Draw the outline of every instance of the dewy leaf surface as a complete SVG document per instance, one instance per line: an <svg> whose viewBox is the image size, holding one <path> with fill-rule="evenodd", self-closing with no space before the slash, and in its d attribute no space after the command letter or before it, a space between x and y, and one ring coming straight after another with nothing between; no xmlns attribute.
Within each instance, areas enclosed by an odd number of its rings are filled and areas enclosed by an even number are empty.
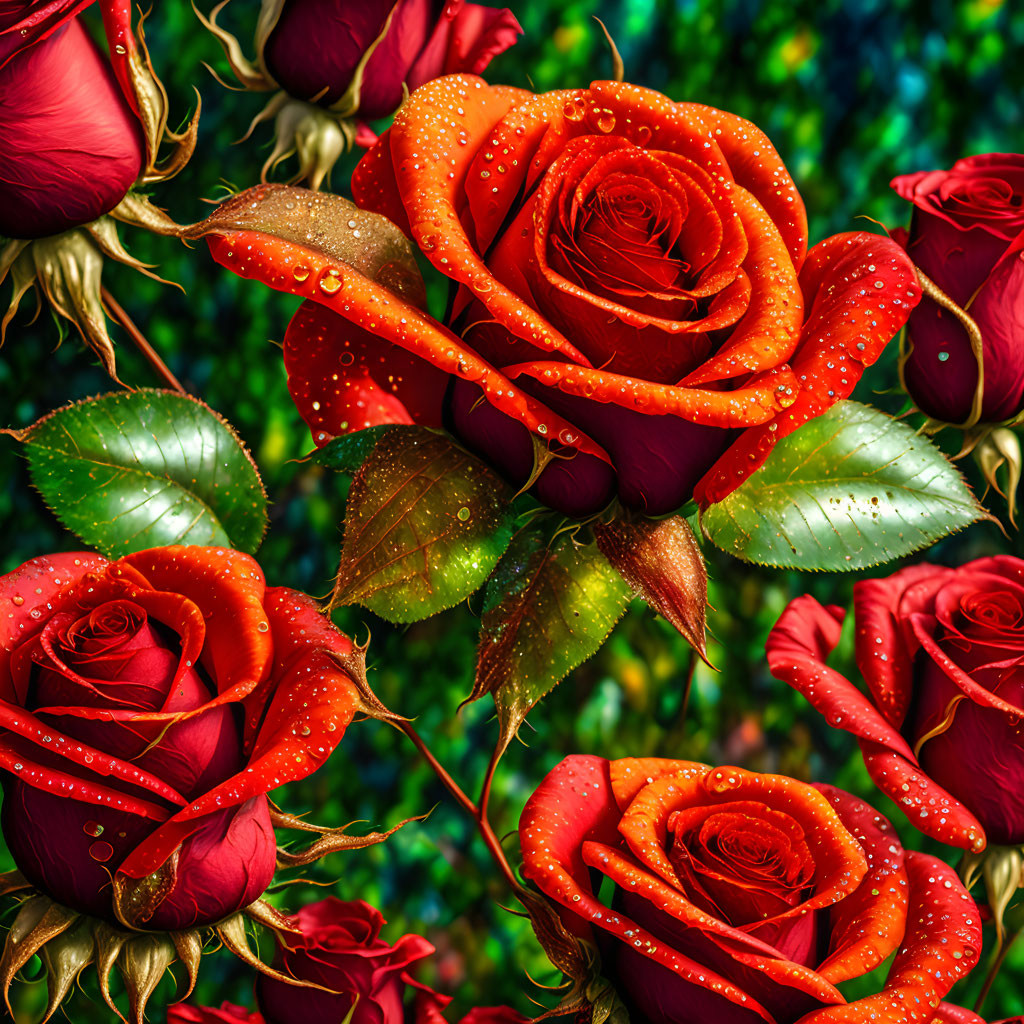
<svg viewBox="0 0 1024 1024"><path fill-rule="evenodd" d="M986 516L957 469L928 439L882 412L852 401L841 402L779 442L761 469L723 500L706 508L701 518L702 531L716 546L747 561L781 567L826 570L854 570L875 565L912 553Z"/></svg>
<svg viewBox="0 0 1024 1024"><path fill-rule="evenodd" d="M500 749L512 739L530 709L567 674L598 650L625 609L631 590L594 543L580 544L566 532L549 541L543 534L524 530L516 536L487 585L475 682L470 701L492 693L497 707L501 733Z"/></svg>
<svg viewBox="0 0 1024 1024"><path fill-rule="evenodd" d="M149 389L94 397L58 410L14 435L24 442L33 482L63 524L87 543L111 557L169 544L224 545L252 553L258 548L267 524L266 498L255 464L231 427L219 415L195 398Z"/></svg>
<svg viewBox="0 0 1024 1024"><path fill-rule="evenodd" d="M334 594L334 605L359 603L392 622L411 622L426 618L465 599L483 583L507 547L512 535L512 489L484 464L456 445L447 434L426 428L408 427L384 432L355 475L349 492L339 572Z"/></svg>

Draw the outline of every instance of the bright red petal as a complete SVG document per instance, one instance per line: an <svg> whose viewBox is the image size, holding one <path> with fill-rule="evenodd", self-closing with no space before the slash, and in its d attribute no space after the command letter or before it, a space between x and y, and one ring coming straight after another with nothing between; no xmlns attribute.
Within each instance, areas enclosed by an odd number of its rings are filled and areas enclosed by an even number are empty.
<svg viewBox="0 0 1024 1024"><path fill-rule="evenodd" d="M818 968L819 974L834 984L865 975L872 971L899 947L906 925L907 903L907 878L903 849L892 825L872 807L842 790L821 784L816 787L824 794L866 854L869 868L857 889L830 910L830 944L828 957Z"/></svg>
<svg viewBox="0 0 1024 1024"><path fill-rule="evenodd" d="M351 650L351 642L328 622L309 597L286 588L272 588L265 593L266 620L275 648L274 671L269 683L245 700L247 733L253 722L260 728L245 769L193 802L150 835L122 864L119 871L137 879L153 872L194 829L200 819L225 807L234 806L264 794L279 785L308 776L322 764L340 740L358 705L357 690L350 676L329 654L345 655Z"/></svg>
<svg viewBox="0 0 1024 1024"><path fill-rule="evenodd" d="M800 1024L899 1024L925 1024L931 1020L943 996L977 964L981 949L981 922L977 908L951 867L929 855L908 851L907 864L910 891L906 934L894 961L883 992L841 1007L832 1007L804 1016Z"/></svg>
<svg viewBox="0 0 1024 1024"><path fill-rule="evenodd" d="M293 317L284 336L284 356L289 392L319 448L333 437L372 426L392 423L440 426L442 402L449 375L370 332L355 326L317 303L306 300Z"/></svg>
<svg viewBox="0 0 1024 1024"><path fill-rule="evenodd" d="M890 749L908 760L913 759L913 752L898 731L886 721L871 701L843 676L825 664L825 660L838 643L845 612L836 606L824 608L811 595L803 595L791 602L770 633L765 648L771 674L795 688L834 726Z"/></svg>
<svg viewBox="0 0 1024 1024"><path fill-rule="evenodd" d="M542 437L566 434L574 439L572 446L606 463L610 461L606 453L585 435L515 386L438 322L364 275L335 265L322 252L253 231L227 231L206 237L214 259L243 278L255 278L270 287L316 301L361 328L421 358L438 369L478 383L490 404ZM296 267L304 268L297 280L294 271Z"/></svg>
<svg viewBox="0 0 1024 1024"><path fill-rule="evenodd" d="M9 667L11 651L39 630L52 612L62 591L80 580L88 573L101 571L108 563L102 556L89 552L69 552L39 557L26 562L14 570L0 577L0 632L0 680L4 681L0 697L10 699L14 696L5 689L10 677Z"/></svg>
<svg viewBox="0 0 1024 1024"><path fill-rule="evenodd" d="M812 248L799 276L808 315L791 365L801 385L796 401L770 423L746 431L699 483L694 497L703 507L721 500L764 463L776 442L851 394L866 366L873 364L921 298L913 266L903 250L889 239L863 232L834 235Z"/></svg>

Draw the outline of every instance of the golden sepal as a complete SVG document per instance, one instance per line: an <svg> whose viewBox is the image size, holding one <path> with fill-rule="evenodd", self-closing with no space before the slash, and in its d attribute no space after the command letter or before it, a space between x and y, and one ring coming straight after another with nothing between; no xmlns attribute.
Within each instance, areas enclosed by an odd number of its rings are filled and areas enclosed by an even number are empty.
<svg viewBox="0 0 1024 1024"><path fill-rule="evenodd" d="M1016 510L1016 493L1021 478L1022 466L1022 453L1019 438L1015 432L1005 427L991 427L973 447L973 455L979 466L987 485L991 487L1007 501L1009 518L1012 525L1016 526L1015 516ZM1000 482L1000 470L1006 466L1005 483Z"/></svg>
<svg viewBox="0 0 1024 1024"><path fill-rule="evenodd" d="M119 238L115 218L168 235L176 234L179 228L169 217L141 196L130 193L112 213L82 226L57 235L31 240L11 240L0 252L0 285L9 278L12 286L11 299L0 323L0 346L6 341L7 330L27 292L37 289L37 317L44 297L55 314L73 324L86 344L98 357L107 373L118 383L114 346L108 330L107 317L102 296L102 270L105 257L121 263L162 283L168 283L126 250Z"/></svg>
<svg viewBox="0 0 1024 1024"><path fill-rule="evenodd" d="M201 108L201 99L197 89L195 111L181 132L172 131L168 126L169 103L166 91L153 68L145 41L143 14L139 22L137 33L137 48L129 49L126 56L129 81L135 98L146 141L147 163L139 179L139 184L151 184L169 179L181 171L188 162L196 146ZM171 152L160 163L160 148L166 144L171 146Z"/></svg>
<svg viewBox="0 0 1024 1024"><path fill-rule="evenodd" d="M1013 898L1024 883L1024 847L991 845L980 853L964 852L959 868L959 874L966 888L970 889L980 879L984 880L985 893L997 931L998 941L1002 944L1005 934L1004 916Z"/></svg>

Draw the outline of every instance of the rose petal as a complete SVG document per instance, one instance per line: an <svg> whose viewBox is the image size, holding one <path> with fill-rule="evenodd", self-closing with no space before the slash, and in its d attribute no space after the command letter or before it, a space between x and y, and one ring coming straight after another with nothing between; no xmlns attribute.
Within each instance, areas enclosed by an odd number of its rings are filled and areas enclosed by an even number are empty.
<svg viewBox="0 0 1024 1024"><path fill-rule="evenodd" d="M0 695L4 699L13 699L13 694L7 691L11 651L40 630L54 610L62 604L61 592L84 577L88 573L101 571L109 562L102 556L87 552L69 552L35 558L24 563L16 569L0 577L0 680L4 680Z"/></svg>
<svg viewBox="0 0 1024 1024"><path fill-rule="evenodd" d="M808 315L791 366L801 385L796 401L767 425L750 428L699 483L694 497L703 507L720 500L737 487L765 461L778 439L786 436L851 393L863 371L877 359L888 342L903 325L921 294L911 263L904 252L890 239L860 232L835 235L816 245L810 252L799 277Z"/></svg>
<svg viewBox="0 0 1024 1024"><path fill-rule="evenodd" d="M574 439L573 447L607 462L609 457L588 438L521 391L458 340L451 332L415 307L406 304L392 292L359 273L345 271L329 261L321 252L270 236L248 231L227 231L207 238L213 258L243 278L254 277L274 289L313 299L381 338L425 359L432 367L473 380L486 392L488 401L538 434L545 434L540 425L556 433L567 430ZM309 269L298 281L293 273L296 265Z"/></svg>
<svg viewBox="0 0 1024 1024"><path fill-rule="evenodd" d="M888 748L908 760L914 760L913 752L899 732L885 720L873 703L842 675L826 665L825 660L838 643L845 614L838 606L822 607L811 595L802 595L790 603L770 633L766 645L768 665L773 675L795 688L834 726Z"/></svg>
<svg viewBox="0 0 1024 1024"><path fill-rule="evenodd" d="M912 652L906 651L897 617L897 611L903 593L916 583L931 578L937 581L945 575L944 570L931 565L909 566L885 578L861 580L854 584L854 605L856 629L855 646L857 665L865 680L874 702L888 722L897 728L901 727L910 703L913 683L913 669Z"/></svg>
<svg viewBox="0 0 1024 1024"><path fill-rule="evenodd" d="M468 288L489 310L516 334L585 365L587 360L530 306L495 280L468 238L456 207L471 159L491 128L511 109L512 100L500 90L491 89L479 79L464 75L452 75L423 85L401 108L390 131L390 145L399 193L407 210L412 235L435 268Z"/></svg>
<svg viewBox="0 0 1024 1024"><path fill-rule="evenodd" d="M367 331L353 325L322 306L307 300L297 311L288 326L284 341L284 359L290 394L319 448L334 436L376 425L392 423L441 426L441 403L449 377L421 359Z"/></svg>
<svg viewBox="0 0 1024 1024"><path fill-rule="evenodd" d="M868 870L857 889L830 910L831 935L828 958L818 967L818 974L834 984L865 975L872 971L899 947L905 931L907 914L907 873L904 863L904 851L892 825L872 807L842 790L819 783L816 787L827 798L847 829L859 843L868 861Z"/></svg>
<svg viewBox="0 0 1024 1024"><path fill-rule="evenodd" d="M7 10L0 12L0 69L4 66L13 56L46 38L77 15L95 0L23 0L6 5Z"/></svg>
<svg viewBox="0 0 1024 1024"><path fill-rule="evenodd" d="M258 797L280 784L303 778L314 772L337 746L358 705L358 693L350 675L329 654L345 655L351 651L351 642L328 622L310 597L285 588L269 588L264 601L275 651L273 676L244 699L246 737L255 735L246 769L218 785L182 810L141 843L119 869L135 879L152 873L195 828L195 822L216 811Z"/></svg>
<svg viewBox="0 0 1024 1024"><path fill-rule="evenodd" d="M866 767L874 783L897 804L916 828L944 844L976 852L984 850L987 841L983 827L971 811L922 771L916 760L910 761L888 749L862 740L860 744Z"/></svg>
<svg viewBox="0 0 1024 1024"><path fill-rule="evenodd" d="M942 1001L939 1006L936 1014L932 1019L931 1024L986 1024L985 1020L972 1011ZM1010 1024L1009 1020L1003 1024Z"/></svg>
<svg viewBox="0 0 1024 1024"><path fill-rule="evenodd" d="M178 594L194 603L208 623L201 661L217 685L218 692L205 708L239 701L266 679L273 661L273 644L263 605L265 586L261 569L252 557L231 549L193 546L168 546L138 552L127 556L111 567L111 573L123 565L139 573L155 590ZM245 636L245 644L238 644L238 636ZM201 712L185 712L185 717Z"/></svg>
<svg viewBox="0 0 1024 1024"><path fill-rule="evenodd" d="M840 1007L831 1007L804 1017L801 1024L861 1024L868 1019L875 1024L922 1024L931 1020L943 996L977 964L982 946L980 916L974 903L951 868L933 856L908 851L906 861L910 889L906 934L892 966L883 992Z"/></svg>

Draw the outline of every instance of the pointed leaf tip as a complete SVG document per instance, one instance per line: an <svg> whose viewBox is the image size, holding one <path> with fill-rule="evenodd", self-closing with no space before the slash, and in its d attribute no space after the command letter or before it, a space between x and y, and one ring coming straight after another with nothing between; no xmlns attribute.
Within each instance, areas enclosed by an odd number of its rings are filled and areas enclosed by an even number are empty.
<svg viewBox="0 0 1024 1024"><path fill-rule="evenodd" d="M906 425L877 410L853 401L842 401L778 442L763 466L724 499L705 508L701 516L701 528L707 538L722 550L756 564L811 570L848 571L874 566L912 553L979 520L989 518L958 471L937 447Z"/></svg>
<svg viewBox="0 0 1024 1024"><path fill-rule="evenodd" d="M706 662L706 634L707 573L700 547L687 521L681 515L662 520L615 521L593 526L598 547L631 588L655 611L671 623Z"/></svg>

